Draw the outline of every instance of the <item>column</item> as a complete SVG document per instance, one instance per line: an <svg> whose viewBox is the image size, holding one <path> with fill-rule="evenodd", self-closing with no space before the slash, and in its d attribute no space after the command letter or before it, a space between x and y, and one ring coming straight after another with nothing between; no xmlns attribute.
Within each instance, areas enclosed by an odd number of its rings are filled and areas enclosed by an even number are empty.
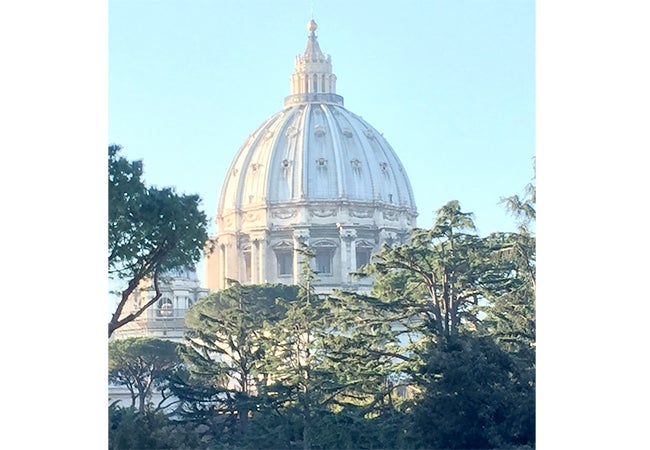
<svg viewBox="0 0 650 450"><path fill-rule="evenodd" d="M219 255L218 278L218 285L219 289L224 289L225 285L226 271L226 250L224 244L219 244Z"/></svg>
<svg viewBox="0 0 650 450"><path fill-rule="evenodd" d="M260 284L266 282L266 253L265 248L267 244L266 237L266 232L262 231L263 232L257 232L249 235L249 239L251 251L251 283Z"/></svg>
<svg viewBox="0 0 650 450"><path fill-rule="evenodd" d="M356 265L355 242L357 235L356 229L345 228L339 224L339 230L341 241L341 280L349 280L349 272L356 270Z"/></svg>
<svg viewBox="0 0 650 450"><path fill-rule="evenodd" d="M267 241L262 236L257 240L258 246L258 280L259 283L266 283L268 278L266 272L266 251Z"/></svg>
<svg viewBox="0 0 650 450"><path fill-rule="evenodd" d="M258 267L259 263L258 250L258 241L251 236L250 239L250 254L251 262L250 260L251 268L251 279L248 281L253 284L259 284L259 276L258 278L259 271Z"/></svg>
<svg viewBox="0 0 650 450"><path fill-rule="evenodd" d="M351 239L350 246L350 272L356 271L357 267L356 254L356 235L355 237Z"/></svg>

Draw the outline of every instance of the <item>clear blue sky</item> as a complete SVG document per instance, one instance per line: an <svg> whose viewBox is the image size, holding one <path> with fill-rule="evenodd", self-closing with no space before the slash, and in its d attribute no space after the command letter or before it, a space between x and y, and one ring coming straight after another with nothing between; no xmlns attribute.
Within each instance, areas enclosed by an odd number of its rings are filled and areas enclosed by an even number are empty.
<svg viewBox="0 0 650 450"><path fill-rule="evenodd" d="M312 13L319 26L317 32L322 50L331 55L339 93L350 111L363 117L384 134L404 164L412 184L419 212L418 227L430 227L435 210L451 199L459 200L464 210L474 212L480 234L515 229L514 221L498 203L500 197L521 193L534 174L535 136L535 2L530 0L313 1L305 0L249 1L152 1L113 0L109 1L109 94L108 139L124 147L124 156L144 161L146 183L162 186L175 186L179 192L200 194L214 233L214 218L222 181L235 152L262 121L283 107L295 56L304 51L308 33L306 25Z"/></svg>

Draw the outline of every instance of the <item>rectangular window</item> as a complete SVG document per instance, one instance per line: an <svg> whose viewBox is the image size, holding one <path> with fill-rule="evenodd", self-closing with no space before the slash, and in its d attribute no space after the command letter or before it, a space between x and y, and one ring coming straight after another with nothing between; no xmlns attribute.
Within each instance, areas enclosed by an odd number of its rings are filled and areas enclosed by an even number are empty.
<svg viewBox="0 0 650 450"><path fill-rule="evenodd" d="M371 254L370 249L363 248L359 248L356 252L356 269L359 269L370 262L370 258Z"/></svg>
<svg viewBox="0 0 650 450"><path fill-rule="evenodd" d="M247 281L251 281L251 253L250 251L248 252L244 252L245 270L245 276Z"/></svg>
<svg viewBox="0 0 650 450"><path fill-rule="evenodd" d="M277 253L278 275L280 276L293 275L293 252L283 252Z"/></svg>
<svg viewBox="0 0 650 450"><path fill-rule="evenodd" d="M316 270L318 274L332 275L332 253L329 251L317 251L315 256L316 266Z"/></svg>

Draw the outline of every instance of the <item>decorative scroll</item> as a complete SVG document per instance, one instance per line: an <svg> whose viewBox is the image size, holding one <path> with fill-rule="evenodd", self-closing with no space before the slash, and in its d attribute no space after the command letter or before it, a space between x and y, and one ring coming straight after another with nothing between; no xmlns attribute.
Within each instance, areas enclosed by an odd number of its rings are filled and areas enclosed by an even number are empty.
<svg viewBox="0 0 650 450"><path fill-rule="evenodd" d="M260 216L259 212L248 212L243 215L243 220L246 222L255 222L259 220Z"/></svg>
<svg viewBox="0 0 650 450"><path fill-rule="evenodd" d="M329 217L335 215L335 214L337 210L336 208L321 208L317 209L311 209L310 212L311 216L322 217Z"/></svg>
<svg viewBox="0 0 650 450"><path fill-rule="evenodd" d="M369 218L373 216L373 209L371 208L351 208L349 212L351 216L359 218Z"/></svg>
<svg viewBox="0 0 650 450"><path fill-rule="evenodd" d="M294 209L279 209L281 210L276 210L272 211L272 216L276 218L285 219L287 219L295 216L298 210Z"/></svg>

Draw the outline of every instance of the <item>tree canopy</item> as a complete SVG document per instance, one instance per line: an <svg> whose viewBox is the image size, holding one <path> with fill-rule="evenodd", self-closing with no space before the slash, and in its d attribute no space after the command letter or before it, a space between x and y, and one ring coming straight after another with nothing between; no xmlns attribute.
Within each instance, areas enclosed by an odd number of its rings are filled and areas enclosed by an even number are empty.
<svg viewBox="0 0 650 450"><path fill-rule="evenodd" d="M143 413L154 388L162 392L167 379L179 365L181 361L177 351L178 344L171 341L148 337L129 338L109 341L108 351L109 361L109 381L126 387L131 394L132 402L131 406L135 406L136 400L138 401L138 410Z"/></svg>
<svg viewBox="0 0 650 450"><path fill-rule="evenodd" d="M314 293L315 274L308 264L312 256L307 249L301 249L305 256L300 284L296 286L270 285L234 285L199 302L187 315L188 344L182 354L190 377L176 380L174 390L181 400L185 417L209 427L233 445L256 448L260 446L287 447L292 442L306 449L341 445L358 446L365 442L382 442L369 434L364 416L379 416L390 402L389 396L394 390L388 379L392 355L382 353L390 336L390 325L376 321L359 321L359 315L371 316L363 303ZM347 422L344 432L337 426Z"/></svg>
<svg viewBox="0 0 650 450"><path fill-rule="evenodd" d="M433 449L466 448L535 448L535 238L531 229L534 219L534 196L508 203L524 221L518 232L499 232L479 237L471 213L463 211L458 201L450 201L439 209L432 229L412 229L408 243L384 246L357 275L374 277L370 294L340 291L324 294L315 292L316 275L309 263L313 255L308 247L300 248L303 269L298 286L235 284L200 301L186 314L187 344L181 354L186 372L175 373L171 387L181 403L177 425L193 434L201 448L275 448L332 449L422 448Z"/></svg>
<svg viewBox="0 0 650 450"><path fill-rule="evenodd" d="M108 218L108 268L109 278L119 281L123 286L120 291L118 304L108 324L109 338L115 330L136 318L160 298L159 281L166 271L181 268L194 268L195 263L199 261L207 239L207 217L199 207L201 199L196 195L179 195L172 187L159 188L146 186L142 178L143 166L141 161L130 161L118 154L122 148L118 145L109 145L108 150L109 213ZM127 299L144 279L151 280L156 293L154 297L129 314L123 314Z"/></svg>

